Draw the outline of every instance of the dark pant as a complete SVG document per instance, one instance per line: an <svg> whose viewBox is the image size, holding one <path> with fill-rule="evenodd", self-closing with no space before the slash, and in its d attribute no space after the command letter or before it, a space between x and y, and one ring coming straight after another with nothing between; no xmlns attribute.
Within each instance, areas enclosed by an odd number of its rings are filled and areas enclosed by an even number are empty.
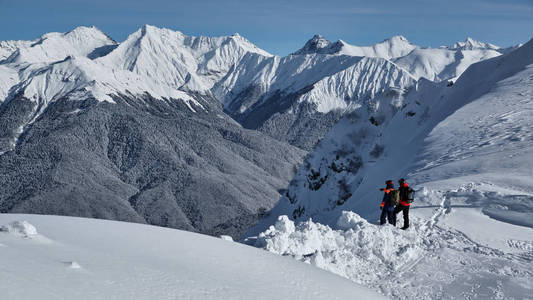
<svg viewBox="0 0 533 300"><path fill-rule="evenodd" d="M394 210L394 224L396 223L396 219L397 215L400 211L403 211L403 218L404 222L403 224L403 228L408 228L409 226L409 208L410 206L397 205Z"/></svg>
<svg viewBox="0 0 533 300"><path fill-rule="evenodd" d="M394 211L394 207L388 206L386 206L382 208L382 210L380 218L380 223L381 225L385 224L388 219L388 221L390 224L395 225Z"/></svg>

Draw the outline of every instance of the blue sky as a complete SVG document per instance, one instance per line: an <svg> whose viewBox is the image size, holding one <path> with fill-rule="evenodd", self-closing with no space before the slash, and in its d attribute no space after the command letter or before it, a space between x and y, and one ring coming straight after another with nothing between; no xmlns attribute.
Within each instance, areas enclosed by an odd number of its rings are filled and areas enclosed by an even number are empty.
<svg viewBox="0 0 533 300"><path fill-rule="evenodd" d="M394 0L361 1L357 0L297 0L293 1L219 0L193 0L187 1L153 0L148 1L124 0L0 0L0 40L19 39L34 39L47 32L55 31L64 32L81 25L95 25L120 42L145 23L181 31L185 34L215 36L239 33L260 47L274 54L285 55L298 49L315 34L320 34L331 40L342 39L355 45L369 45L394 35L405 35L412 43L424 46L438 46L464 40L467 36L502 46L510 46L533 38L533 0Z"/></svg>

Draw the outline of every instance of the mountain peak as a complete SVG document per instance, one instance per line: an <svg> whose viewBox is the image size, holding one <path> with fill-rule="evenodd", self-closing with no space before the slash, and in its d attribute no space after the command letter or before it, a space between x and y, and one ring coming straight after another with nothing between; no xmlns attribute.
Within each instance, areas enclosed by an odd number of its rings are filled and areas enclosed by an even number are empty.
<svg viewBox="0 0 533 300"><path fill-rule="evenodd" d="M331 54L330 52L329 46L333 43L322 36L318 34L316 34L310 39L309 39L303 47L297 51L292 54L296 54L295 55L307 54L322 53Z"/></svg>
<svg viewBox="0 0 533 300"><path fill-rule="evenodd" d="M480 42L470 37L467 37L464 42L458 42L454 44L450 47L448 47L449 49L460 50L471 50L480 49L493 50L497 50L501 48L497 46L489 43Z"/></svg>
<svg viewBox="0 0 533 300"><path fill-rule="evenodd" d="M395 35L390 38L385 40L385 41L396 42L411 43L402 35Z"/></svg>

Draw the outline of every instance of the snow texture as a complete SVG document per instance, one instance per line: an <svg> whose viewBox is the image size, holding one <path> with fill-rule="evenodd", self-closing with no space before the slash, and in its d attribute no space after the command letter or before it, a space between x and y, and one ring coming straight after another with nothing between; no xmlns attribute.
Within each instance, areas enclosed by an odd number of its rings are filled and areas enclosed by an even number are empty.
<svg viewBox="0 0 533 300"><path fill-rule="evenodd" d="M0 228L0 232L4 232L4 233L16 235L24 237L29 238L38 234L36 229L33 225L26 221L14 221L6 225L1 226Z"/></svg>
<svg viewBox="0 0 533 300"><path fill-rule="evenodd" d="M32 223L50 240L46 243L32 239L23 239L0 232L1 253L0 258L0 287L3 299L229 299L382 299L380 295L338 276L298 262L238 243L231 243L209 236L158 227L128 223L67 217L28 215L12 215L0 214L0 224L20 224L16 220L25 219Z"/></svg>
<svg viewBox="0 0 533 300"><path fill-rule="evenodd" d="M354 213L344 211L333 228L309 220L296 225L286 216L280 216L275 224L261 234L253 241L254 245L280 255L289 256L347 278L396 299L465 298L521 298L533 292L531 281L533 279L531 250L515 253L506 252L485 246L471 239L461 231L443 228L429 221L416 219L417 223L405 232L389 225L379 226L368 223L365 219ZM532 243L523 241L511 243L517 246Z"/></svg>

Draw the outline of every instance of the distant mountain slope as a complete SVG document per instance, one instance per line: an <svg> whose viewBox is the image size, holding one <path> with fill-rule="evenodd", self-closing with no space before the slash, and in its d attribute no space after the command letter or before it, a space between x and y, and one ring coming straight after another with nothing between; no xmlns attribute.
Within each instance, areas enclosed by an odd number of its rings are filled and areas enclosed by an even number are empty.
<svg viewBox="0 0 533 300"><path fill-rule="evenodd" d="M316 35L306 43L304 47L293 53L294 55L313 54L337 54L364 57L376 57L390 59L407 55L408 53L417 48L417 46L413 45L403 36L396 36L371 46L357 46L351 45L341 40L334 42L330 42L320 35Z"/></svg>
<svg viewBox="0 0 533 300"><path fill-rule="evenodd" d="M421 77L437 82L456 79L468 66L476 62L501 55L500 49L494 45L486 44L469 39L452 47L435 49L423 48L413 45L402 36L396 36L375 45L362 47L350 45L343 41L331 42L316 34L301 49L286 57L265 57L250 53L211 90L222 101L229 114L248 128L261 130L276 138L310 151L341 117L376 97L401 98Z"/></svg>
<svg viewBox="0 0 533 300"><path fill-rule="evenodd" d="M279 190L284 189L301 159L303 151L238 126L216 106L217 100L199 99L208 111L193 112L180 100L163 101L148 97L130 97L122 95L113 97L114 103L100 102L90 98L69 99L61 98L51 104L30 124L24 126L12 149L0 155L0 181L3 188L0 192L0 211L70 215L141 222L213 234L228 234L237 236L257 221L259 208L268 209L279 199ZM20 97L8 102L0 113L1 126L6 128L10 115L23 114L25 107L31 111L35 104L26 98Z"/></svg>
<svg viewBox="0 0 533 300"><path fill-rule="evenodd" d="M222 54L235 55L229 46L242 47L242 52L255 51L268 55L236 36L212 39L206 38L191 39L176 32L145 26L120 47L97 29L81 27L64 34L47 34L31 45L24 43L0 64L0 96L0 182L3 187L0 193L0 211L57 214L125 220L185 229L216 235L222 233L237 236L256 222L261 212L272 207L301 161L304 151L254 131L244 129L222 111L221 103L206 90L196 93L168 81L189 60L178 62L179 54L160 48L166 35L181 37L182 46L173 44L195 59L200 56L206 67L191 64L191 72L211 67L211 61L232 64ZM166 63L175 63L164 77L160 67L149 62L164 62L157 50L172 55ZM126 51L130 53L131 65L115 65ZM142 33L147 35L133 42L128 42ZM210 78L208 74L200 79L205 83Z"/></svg>
<svg viewBox="0 0 533 300"><path fill-rule="evenodd" d="M115 41L95 27L85 27L81 26L67 33L49 33L32 42L22 42L14 43L19 46L6 59L3 63L35 63L52 62L65 59L68 56L89 56L94 52L106 47L111 47L117 44Z"/></svg>
<svg viewBox="0 0 533 300"><path fill-rule="evenodd" d="M376 110L358 109L338 123L335 127L310 155L292 182L287 193L260 228L265 229L268 223L273 224L277 215L287 214L299 220L308 218L328 224L339 217L342 210L352 210L366 218L375 218L380 193L377 189L382 186L385 179L405 177L419 188L423 186L434 189L454 190L465 184L481 184L487 190L492 190L491 186L506 189L510 193L533 194L531 181L528 174L532 161L528 156L531 146L531 117L532 90L533 40L516 50L499 57L475 64L465 71L453 86L422 81L398 103L379 100ZM530 208L519 209L510 205L508 211L530 213Z"/></svg>
<svg viewBox="0 0 533 300"><path fill-rule="evenodd" d="M257 47L239 35L213 38L209 37L197 37L187 36L178 31L174 31L146 25L131 35L113 51L108 55L99 59L102 64L117 69L125 69L169 86L197 92L206 92L229 71L232 66L240 61L245 54L252 53L267 57L272 55Z"/></svg>

